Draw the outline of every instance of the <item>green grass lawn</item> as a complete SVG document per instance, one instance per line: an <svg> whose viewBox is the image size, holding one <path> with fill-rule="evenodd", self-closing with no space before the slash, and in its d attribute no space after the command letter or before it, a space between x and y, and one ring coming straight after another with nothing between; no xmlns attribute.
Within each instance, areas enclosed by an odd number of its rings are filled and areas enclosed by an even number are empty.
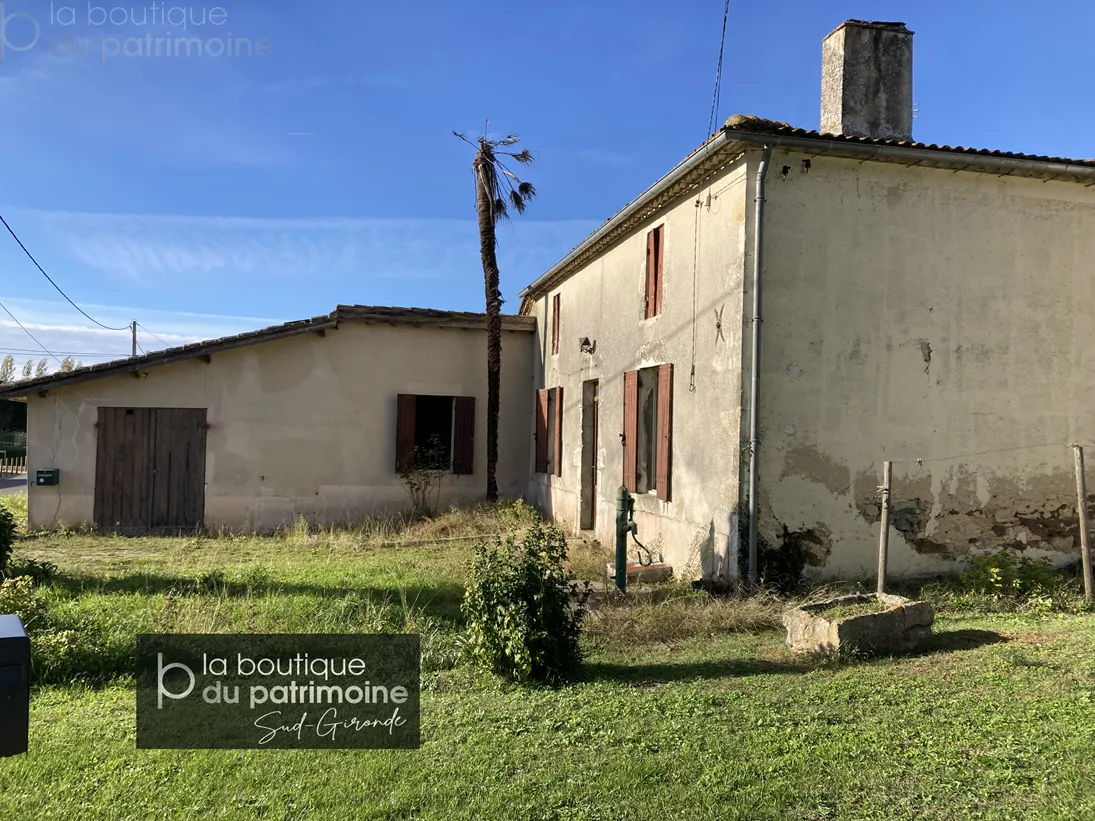
<svg viewBox="0 0 1095 821"><path fill-rule="evenodd" d="M601 609L590 617L585 681L557 690L523 690L501 684L464 666L458 655L463 568L469 544L459 537L507 525L496 519L448 517L438 524L357 534L289 534L282 538L126 539L73 535L31 538L21 543L16 556L55 563L62 573L38 589L51 619L83 628L96 651L83 661L103 683L93 686L45 685L33 692L30 755L0 761L0 819L788 819L1095 819L1095 617L1090 615L942 613L932 651L915 657L861 661L799 660L785 654L773 602L708 602L684 591L664 602ZM426 653L421 750L360 752L136 751L133 686L120 673L132 635L145 630L330 632L383 630L421 631Z"/></svg>

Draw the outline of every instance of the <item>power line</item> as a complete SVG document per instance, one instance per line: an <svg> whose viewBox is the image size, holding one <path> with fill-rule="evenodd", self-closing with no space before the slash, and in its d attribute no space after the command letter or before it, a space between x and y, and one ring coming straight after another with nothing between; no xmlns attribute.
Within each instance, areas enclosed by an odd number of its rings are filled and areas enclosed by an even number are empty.
<svg viewBox="0 0 1095 821"><path fill-rule="evenodd" d="M713 127L721 95L721 83L726 32L730 0L725 0L724 14L717 67L713 94L711 111L709 119L709 124L705 138L708 139L712 134Z"/></svg>
<svg viewBox="0 0 1095 821"><path fill-rule="evenodd" d="M169 343L168 343L150 331L147 327L142 325L138 322L138 326L146 333L164 345L170 347Z"/></svg>
<svg viewBox="0 0 1095 821"><path fill-rule="evenodd" d="M95 324L107 330L114 331L130 330L129 326L117 328L106 325L92 317L81 308L57 285L29 251L0 213L0 221L34 265L58 292L80 313Z"/></svg>
<svg viewBox="0 0 1095 821"><path fill-rule="evenodd" d="M57 350L52 352L60 356L87 357L103 358L104 357L124 357L125 353L115 352L111 353L103 352L69 351ZM0 354L11 355L17 357L38 355L41 351L33 349L4 348L0 347Z"/></svg>
<svg viewBox="0 0 1095 821"><path fill-rule="evenodd" d="M1 301L0 306L15 323L45 352L60 364L62 360L45 347L11 312Z"/></svg>

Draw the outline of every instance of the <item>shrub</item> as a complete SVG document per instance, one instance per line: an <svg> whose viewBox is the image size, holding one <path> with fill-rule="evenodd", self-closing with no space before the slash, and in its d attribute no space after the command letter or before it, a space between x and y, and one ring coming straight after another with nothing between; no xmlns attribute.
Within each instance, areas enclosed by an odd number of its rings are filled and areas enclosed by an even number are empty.
<svg viewBox="0 0 1095 821"><path fill-rule="evenodd" d="M11 511L6 507L0 505L0 576L6 575L16 536L16 521Z"/></svg>
<svg viewBox="0 0 1095 821"><path fill-rule="evenodd" d="M431 434L425 446L415 446L411 460L399 467L399 475L412 502L411 518L430 517L436 512L440 496L442 478L448 473L450 468L437 434Z"/></svg>
<svg viewBox="0 0 1095 821"><path fill-rule="evenodd" d="M800 534L790 533L785 526L779 544L773 547L758 532L757 555L758 580L760 584L774 588L780 593L786 595L793 593L799 588L806 565L806 549ZM739 546L738 556L739 578L745 581L748 571L748 554L749 518L746 513L739 517Z"/></svg>
<svg viewBox="0 0 1095 821"><path fill-rule="evenodd" d="M474 662L503 677L519 683L560 684L572 678L580 668L582 657L579 639L586 598L572 591L566 567L566 539L559 527L533 522L520 541L513 533L502 540L480 544L476 549L463 606L468 625L467 649Z"/></svg>
<svg viewBox="0 0 1095 821"><path fill-rule="evenodd" d="M512 501L500 501L497 507L499 515L505 524L509 527L516 529L528 527L541 520L538 511L522 499L517 499Z"/></svg>
<svg viewBox="0 0 1095 821"><path fill-rule="evenodd" d="M1032 559L1023 555L1016 555L1013 551L1006 549L995 552L973 556L967 568L959 577L960 586L966 591L1011 596L1038 596L1051 593L1061 587L1063 581L1060 575L1052 569L1048 559Z"/></svg>
<svg viewBox="0 0 1095 821"><path fill-rule="evenodd" d="M18 615L25 626L30 629L33 622L42 614L44 609L42 601L31 578L26 576L3 579L0 583L0 613Z"/></svg>

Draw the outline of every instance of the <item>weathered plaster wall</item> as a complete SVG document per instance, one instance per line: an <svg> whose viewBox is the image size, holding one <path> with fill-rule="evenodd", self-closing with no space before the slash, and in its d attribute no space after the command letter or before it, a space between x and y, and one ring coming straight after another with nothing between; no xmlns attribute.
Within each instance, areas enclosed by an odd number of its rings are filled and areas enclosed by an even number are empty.
<svg viewBox="0 0 1095 821"><path fill-rule="evenodd" d="M615 498L622 482L623 372L666 363L674 365L671 500L663 503L652 493L636 497L636 515L641 542L660 549L680 577L723 572L734 533L730 515L737 504L740 412L740 339L746 196L743 162L716 176L706 188L660 211L641 228L535 303L538 325L535 377L538 387L564 387L563 474L557 477L531 472L530 500L569 528L580 526L582 386L584 380L599 379L599 415L595 536L607 546L615 543ZM663 314L644 320L646 233L658 224L665 224ZM558 355L550 354L550 307L555 293L561 294L561 341ZM579 352L579 339L586 336L597 345L592 355ZM690 389L695 356L694 390Z"/></svg>
<svg viewBox="0 0 1095 821"><path fill-rule="evenodd" d="M813 157L808 174L801 173L803 156L775 153L768 180L761 392L761 527L767 538L777 539L783 528L811 536L813 559L821 573L844 576L872 570L877 560L877 490L884 460L894 461L891 567L899 575L956 569L955 559L970 549L1017 547L1064 562L1078 547L1071 442L1095 442L1095 392L1088 370L1095 348L1095 276L1095 192L1080 185Z"/></svg>
<svg viewBox="0 0 1095 821"><path fill-rule="evenodd" d="M61 468L58 487L29 487L29 519L35 529L92 522L98 406L207 407L206 527L251 530L271 530L302 515L320 524L354 521L379 511L407 508L409 499L394 469L396 397L398 393L474 396L476 400L474 475L444 477L442 504L473 500L485 494L486 388L484 331L424 327L367 325L349 322L321 337L309 334L212 355L210 364L198 359L151 368L139 379L127 374L83 383L28 399L28 465L31 477L38 468ZM501 495L517 499L526 491L532 397L533 332L504 331L498 484Z"/></svg>

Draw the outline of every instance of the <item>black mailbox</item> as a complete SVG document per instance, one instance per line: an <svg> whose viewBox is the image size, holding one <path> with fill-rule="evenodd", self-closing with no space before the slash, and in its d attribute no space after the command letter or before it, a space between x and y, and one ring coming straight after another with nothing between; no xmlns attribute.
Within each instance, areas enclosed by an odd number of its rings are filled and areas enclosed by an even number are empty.
<svg viewBox="0 0 1095 821"><path fill-rule="evenodd" d="M28 752L30 679L30 643L20 618L16 615L0 615L0 757L10 756Z"/></svg>

